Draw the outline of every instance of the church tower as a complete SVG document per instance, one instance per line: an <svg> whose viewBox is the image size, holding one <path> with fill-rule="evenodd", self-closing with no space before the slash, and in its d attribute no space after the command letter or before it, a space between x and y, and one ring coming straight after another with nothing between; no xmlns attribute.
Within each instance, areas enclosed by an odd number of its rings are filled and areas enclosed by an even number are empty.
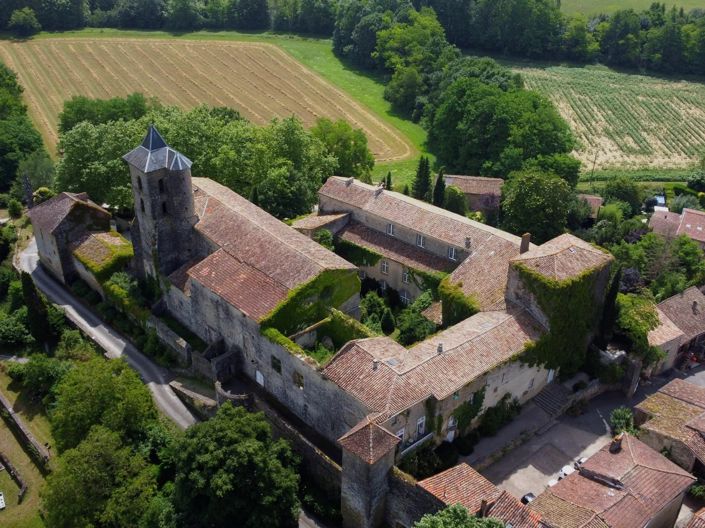
<svg viewBox="0 0 705 528"><path fill-rule="evenodd" d="M140 146L122 157L130 167L132 194L134 198L135 218L132 228L132 239L138 271L143 275L155 277L169 274L191 259L193 227L197 220L195 212L191 176L191 160L169 147L154 126L150 126L146 136Z"/></svg>

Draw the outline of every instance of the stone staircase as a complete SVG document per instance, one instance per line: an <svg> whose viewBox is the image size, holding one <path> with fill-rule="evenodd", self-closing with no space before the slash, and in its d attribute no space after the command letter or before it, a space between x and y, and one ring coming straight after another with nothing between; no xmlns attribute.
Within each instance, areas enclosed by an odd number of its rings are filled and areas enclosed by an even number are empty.
<svg viewBox="0 0 705 528"><path fill-rule="evenodd" d="M562 414L570 405L572 401L571 392L560 383L554 382L546 386L538 395L533 398L534 403L547 413L550 417L556 417Z"/></svg>

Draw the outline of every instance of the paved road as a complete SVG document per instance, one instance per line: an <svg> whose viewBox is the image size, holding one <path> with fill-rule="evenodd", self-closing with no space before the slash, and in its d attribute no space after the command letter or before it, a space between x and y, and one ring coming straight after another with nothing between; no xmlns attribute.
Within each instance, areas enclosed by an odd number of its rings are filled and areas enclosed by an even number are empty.
<svg viewBox="0 0 705 528"><path fill-rule="evenodd" d="M19 268L31 274L37 287L53 302L62 308L66 314L77 326L106 351L106 356L112 358L124 357L130 366L135 369L149 388L159 409L183 429L198 421L178 398L168 385L173 378L169 371L156 364L144 355L84 306L59 283L38 265L38 257L35 239L32 239L29 246L19 256Z"/></svg>

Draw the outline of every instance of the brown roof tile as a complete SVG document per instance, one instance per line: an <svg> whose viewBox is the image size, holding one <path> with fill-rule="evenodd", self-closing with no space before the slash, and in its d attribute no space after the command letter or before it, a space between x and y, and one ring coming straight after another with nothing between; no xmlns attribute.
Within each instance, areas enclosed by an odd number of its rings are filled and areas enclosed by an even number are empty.
<svg viewBox="0 0 705 528"><path fill-rule="evenodd" d="M593 218L596 218L598 214L600 209L604 202L603 197L599 196L587 194L578 194L577 196L581 199L588 203L591 209L591 214Z"/></svg>
<svg viewBox="0 0 705 528"><path fill-rule="evenodd" d="M692 209L685 208L682 213L679 226L676 235L685 235L694 240L701 242L705 242L705 211L701 211Z"/></svg>
<svg viewBox="0 0 705 528"><path fill-rule="evenodd" d="M390 433L369 418L366 418L354 427L347 433L338 440L338 441L343 448L369 464L373 464L379 460L395 448L400 441L400 439Z"/></svg>
<svg viewBox="0 0 705 528"><path fill-rule="evenodd" d="M705 528L705 508L701 508L701 509L694 513L686 528Z"/></svg>
<svg viewBox="0 0 705 528"><path fill-rule="evenodd" d="M656 309L659 320L659 325L654 329L649 332L647 336L649 345L657 347L668 343L672 341L678 340L679 346L684 334L658 307Z"/></svg>
<svg viewBox="0 0 705 528"><path fill-rule="evenodd" d="M495 503L491 506L488 516L503 521L506 527L511 525L514 528L540 528L541 515L525 506L517 499L506 491L503 491Z"/></svg>
<svg viewBox="0 0 705 528"><path fill-rule="evenodd" d="M659 389L659 392L693 405L705 410L705 387L701 387L699 386L681 379L674 379Z"/></svg>
<svg viewBox="0 0 705 528"><path fill-rule="evenodd" d="M485 312L479 313L409 349L386 337L372 338L352 341L341 350L324 369L324 374L342 388L352 394L372 411L384 412L391 416L432 395L441 400L468 383L505 362L524 350L527 344L538 339L544 330L526 311L514 309L510 311ZM443 351L439 355L438 348L442 343Z"/></svg>
<svg viewBox="0 0 705 528"><path fill-rule="evenodd" d="M504 183L503 179L499 178L459 175L445 175L444 179L447 186L457 186L464 194L477 195L501 195L501 190Z"/></svg>
<svg viewBox="0 0 705 528"><path fill-rule="evenodd" d="M92 208L97 212L106 215L110 215L107 211L90 201L86 193L73 193L63 192L36 206L29 210L28 215L34 227L51 234L68 215L76 205L80 205Z"/></svg>
<svg viewBox="0 0 705 528"><path fill-rule="evenodd" d="M692 287L667 299L658 304L658 308L684 333L684 343L692 340L705 332L705 295L696 287Z"/></svg>
<svg viewBox="0 0 705 528"><path fill-rule="evenodd" d="M553 494L550 489L540 495L528 505L530 509L539 514L543 523L552 528L609 528L609 526L603 521L591 510L587 508L580 507Z"/></svg>
<svg viewBox="0 0 705 528"><path fill-rule="evenodd" d="M337 234L341 239L369 249L391 260L398 262L407 267L421 271L430 272L439 272L448 271L453 268L453 263L447 259L439 257L427 251L375 230L369 228L357 222L351 222Z"/></svg>
<svg viewBox="0 0 705 528"><path fill-rule="evenodd" d="M586 271L603 267L614 260L611 255L570 234L563 234L525 253L514 258L511 262L521 264L551 279L562 281L578 275Z"/></svg>
<svg viewBox="0 0 705 528"><path fill-rule="evenodd" d="M291 225L292 228L297 229L310 230L323 228L332 223L336 222L349 216L346 212L340 214L318 215L309 215L294 221Z"/></svg>
<svg viewBox="0 0 705 528"><path fill-rule="evenodd" d="M493 484L467 464L462 463L419 482L418 485L448 505L461 504L472 514L477 514L480 510L483 500L490 504L496 501L501 495L500 490Z"/></svg>
<svg viewBox="0 0 705 528"><path fill-rule="evenodd" d="M681 220L681 215L673 212L665 211L655 211L652 215L649 221L649 227L656 233L668 238L671 238L676 236Z"/></svg>
<svg viewBox="0 0 705 528"><path fill-rule="evenodd" d="M642 426L646 429L657 432L661 435L684 441L691 436L692 431L685 426L690 420L703 414L702 408L673 397L663 392L659 391L638 404L636 408L648 414L651 418Z"/></svg>

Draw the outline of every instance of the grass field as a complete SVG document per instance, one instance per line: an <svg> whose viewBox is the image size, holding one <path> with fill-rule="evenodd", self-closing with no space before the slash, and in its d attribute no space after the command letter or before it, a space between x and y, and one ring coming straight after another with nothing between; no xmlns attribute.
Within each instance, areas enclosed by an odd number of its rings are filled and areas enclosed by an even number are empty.
<svg viewBox="0 0 705 528"><path fill-rule="evenodd" d="M650 169L687 167L705 154L705 85L695 82L666 80L654 77L616 72L602 66L580 67L555 66L541 67L514 64L511 66L522 74L528 88L534 89L550 97L571 127L579 143L577 154L588 171L595 161L595 168Z"/></svg>
<svg viewBox="0 0 705 528"><path fill-rule="evenodd" d="M191 107L202 103L235 108L254 123L264 123L277 116L298 115L309 127L319 117L343 118L366 131L371 149L378 161L401 161L414 156L416 148L404 133L343 91L302 65L276 46L266 43L235 41L204 42L197 40L110 38L40 38L20 43L0 41L0 57L12 68L16 70L25 89L31 115L40 128L48 144L55 144L57 137L57 120L64 101L75 94L105 98L140 91L149 96L157 96L163 103Z"/></svg>
<svg viewBox="0 0 705 528"><path fill-rule="evenodd" d="M582 13L589 16L601 13L610 13L622 9L633 9L639 11L648 9L653 0L561 0L561 10L566 13L572 14L577 13ZM683 0L676 2L667 2L667 8L670 9L672 5L676 5L678 8L683 7L686 11L695 8L704 8L702 0Z"/></svg>

